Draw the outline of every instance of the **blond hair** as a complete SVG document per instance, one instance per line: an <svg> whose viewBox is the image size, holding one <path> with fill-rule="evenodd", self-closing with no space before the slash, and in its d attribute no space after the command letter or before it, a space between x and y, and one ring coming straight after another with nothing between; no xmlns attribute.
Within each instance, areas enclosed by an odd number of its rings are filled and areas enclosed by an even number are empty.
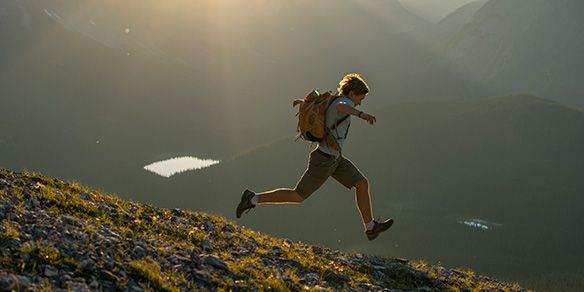
<svg viewBox="0 0 584 292"><path fill-rule="evenodd" d="M369 93L369 88L363 78L359 74L355 73L351 73L346 75L339 83L338 92L339 95L348 95L352 90L355 95L360 95Z"/></svg>

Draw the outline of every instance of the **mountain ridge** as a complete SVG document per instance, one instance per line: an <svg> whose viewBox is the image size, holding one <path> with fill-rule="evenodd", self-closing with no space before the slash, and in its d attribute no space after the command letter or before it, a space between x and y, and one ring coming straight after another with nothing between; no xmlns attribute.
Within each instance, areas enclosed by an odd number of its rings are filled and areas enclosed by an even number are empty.
<svg viewBox="0 0 584 292"><path fill-rule="evenodd" d="M584 35L582 31L584 24L578 14L583 8L581 2L572 0L556 1L539 0L535 1L510 1L490 0L485 3L462 29L451 37L442 52L454 70L470 77L469 84L477 90L490 90L490 95L510 94L520 92L526 92L556 100L575 106L582 106L581 94L583 90L579 81L581 74L582 47L584 43Z"/></svg>

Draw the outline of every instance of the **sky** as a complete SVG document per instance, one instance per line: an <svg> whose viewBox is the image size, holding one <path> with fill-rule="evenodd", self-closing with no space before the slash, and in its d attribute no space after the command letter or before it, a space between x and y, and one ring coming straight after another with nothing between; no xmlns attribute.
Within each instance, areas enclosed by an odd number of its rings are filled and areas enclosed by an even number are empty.
<svg viewBox="0 0 584 292"><path fill-rule="evenodd" d="M468 3L476 1L474 0L400 0L403 6L412 12L429 21L436 23L444 17L459 7Z"/></svg>

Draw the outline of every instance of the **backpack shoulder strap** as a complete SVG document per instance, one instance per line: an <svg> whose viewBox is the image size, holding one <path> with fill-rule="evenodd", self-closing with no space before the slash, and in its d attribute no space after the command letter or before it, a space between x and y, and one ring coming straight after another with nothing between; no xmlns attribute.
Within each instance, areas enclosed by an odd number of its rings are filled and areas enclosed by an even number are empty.
<svg viewBox="0 0 584 292"><path fill-rule="evenodd" d="M341 123L347 119L350 115L346 115L346 116L336 122L331 128L333 130L335 130Z"/></svg>

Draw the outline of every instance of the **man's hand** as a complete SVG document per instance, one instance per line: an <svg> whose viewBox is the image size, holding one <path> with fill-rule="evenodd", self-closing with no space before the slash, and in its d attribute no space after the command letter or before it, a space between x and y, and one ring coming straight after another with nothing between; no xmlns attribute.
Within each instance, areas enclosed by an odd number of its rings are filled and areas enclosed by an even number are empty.
<svg viewBox="0 0 584 292"><path fill-rule="evenodd" d="M300 104L304 103L304 100L302 99L294 99L292 105L293 103L293 107L295 107Z"/></svg>
<svg viewBox="0 0 584 292"><path fill-rule="evenodd" d="M370 124L373 125L376 121L376 120L375 116L367 114L363 112L363 113L360 114L360 118L366 121Z"/></svg>

